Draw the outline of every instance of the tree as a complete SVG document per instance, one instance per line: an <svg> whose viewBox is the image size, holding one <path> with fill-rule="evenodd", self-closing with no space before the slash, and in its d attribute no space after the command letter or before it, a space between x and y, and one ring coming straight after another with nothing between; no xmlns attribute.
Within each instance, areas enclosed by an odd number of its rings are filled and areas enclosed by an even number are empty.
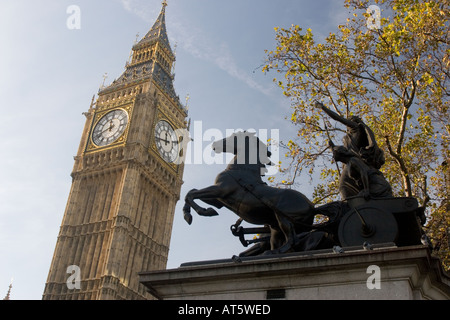
<svg viewBox="0 0 450 320"><path fill-rule="evenodd" d="M315 105L315 101L320 101L342 117L359 116L374 131L378 144L385 151L386 163L381 169L392 187L395 196L409 196L418 198L427 209L428 222L425 228L444 264L450 268L449 240L450 224L449 210L450 160L450 117L449 110L450 48L449 1L401 0L377 0L375 6L370 6L369 0L343 0L352 15L335 33L330 33L322 43L317 43L311 29L304 30L299 26L293 26L289 29L275 28L277 44L276 50L267 51L268 59L263 71L267 73L274 70L280 74L279 78L274 79L292 101L293 112L290 121L298 127L298 136L285 144L287 155L293 161L282 169L288 177L284 184L295 185L297 178L305 174L311 177L320 175L320 182L314 188L313 201L318 204L338 199L338 167L333 164L328 141L341 138L346 129L330 119Z"/></svg>

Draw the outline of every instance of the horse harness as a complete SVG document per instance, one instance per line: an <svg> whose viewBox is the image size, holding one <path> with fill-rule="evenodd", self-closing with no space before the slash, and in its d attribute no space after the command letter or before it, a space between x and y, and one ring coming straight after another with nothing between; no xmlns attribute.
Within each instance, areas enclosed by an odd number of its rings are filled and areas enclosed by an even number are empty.
<svg viewBox="0 0 450 320"><path fill-rule="evenodd" d="M254 191L256 188L255 184L247 182L246 180L241 177L236 177L231 170L228 173L238 185L242 187L243 189L252 195L271 210L275 212L279 211L276 209L274 204L260 196L256 193ZM261 181L260 185L266 185L267 187L267 184ZM240 204L239 202L239 206L240 208ZM242 203L242 198L241 201Z"/></svg>

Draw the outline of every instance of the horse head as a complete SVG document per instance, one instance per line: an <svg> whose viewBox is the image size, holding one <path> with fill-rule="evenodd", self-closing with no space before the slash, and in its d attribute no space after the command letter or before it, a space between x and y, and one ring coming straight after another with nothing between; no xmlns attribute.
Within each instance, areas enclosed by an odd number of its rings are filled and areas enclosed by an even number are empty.
<svg viewBox="0 0 450 320"><path fill-rule="evenodd" d="M256 133L244 131L245 132L237 132L224 139L216 141L211 145L215 153L231 153L236 156L233 161L234 164L243 165L273 165L270 159L271 153L268 149L266 144L263 143L256 135Z"/></svg>

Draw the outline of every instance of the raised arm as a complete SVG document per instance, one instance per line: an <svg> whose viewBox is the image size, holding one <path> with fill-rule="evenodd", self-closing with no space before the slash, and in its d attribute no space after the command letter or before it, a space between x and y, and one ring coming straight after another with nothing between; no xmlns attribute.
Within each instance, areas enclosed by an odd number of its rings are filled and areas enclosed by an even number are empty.
<svg viewBox="0 0 450 320"><path fill-rule="evenodd" d="M328 108L318 101L316 101L316 107L320 108L328 115L333 119L351 128L355 128L359 125L357 123L343 117L342 117Z"/></svg>

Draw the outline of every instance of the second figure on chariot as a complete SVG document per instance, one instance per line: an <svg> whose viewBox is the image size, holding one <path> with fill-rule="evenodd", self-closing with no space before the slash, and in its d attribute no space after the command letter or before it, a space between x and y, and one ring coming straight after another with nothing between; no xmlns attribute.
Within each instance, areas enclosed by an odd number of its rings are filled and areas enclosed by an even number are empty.
<svg viewBox="0 0 450 320"><path fill-rule="evenodd" d="M359 117L353 116L347 119L339 115L326 107L321 102L316 102L316 106L320 108L333 119L343 124L347 127L347 133L343 139L343 146L337 146L330 140L330 147L332 148L334 161L343 163L344 165L340 178L339 190L343 200L356 196L363 196L367 199L371 197L376 198L392 197L392 188L379 169L384 165L385 159L383 150L379 148L373 132Z"/></svg>

